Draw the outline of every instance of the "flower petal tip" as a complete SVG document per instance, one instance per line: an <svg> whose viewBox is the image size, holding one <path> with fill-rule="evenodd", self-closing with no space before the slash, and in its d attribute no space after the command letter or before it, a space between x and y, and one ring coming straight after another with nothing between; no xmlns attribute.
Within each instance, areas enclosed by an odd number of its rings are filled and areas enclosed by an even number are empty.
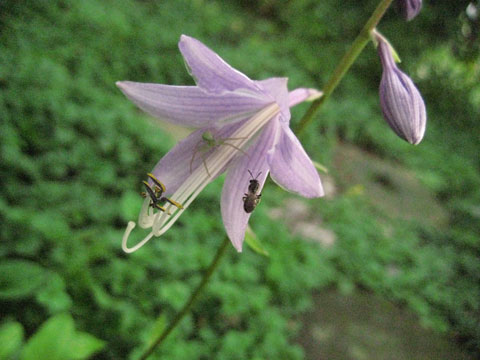
<svg viewBox="0 0 480 360"><path fill-rule="evenodd" d="M422 135L416 138L409 139L405 139L411 144L415 146L419 144L423 139L424 134L420 134Z"/></svg>
<svg viewBox="0 0 480 360"><path fill-rule="evenodd" d="M320 186L318 191L318 195L315 197L323 197L325 196L325 192L323 187L321 183L320 182Z"/></svg>
<svg viewBox="0 0 480 360"><path fill-rule="evenodd" d="M323 91L319 91L319 90L313 88L309 88L308 91L308 96L306 99L306 101L313 101L318 99L322 97L323 95Z"/></svg>
<svg viewBox="0 0 480 360"><path fill-rule="evenodd" d="M128 85L132 83L133 82L127 81L117 81L115 84L126 96L128 92L132 90L132 86L130 85Z"/></svg>
<svg viewBox="0 0 480 360"><path fill-rule="evenodd" d="M300 194L302 196L308 198L317 198L325 196L324 188L323 187L320 181L319 182L318 186L314 187L311 188L311 191Z"/></svg>
<svg viewBox="0 0 480 360"><path fill-rule="evenodd" d="M242 253L243 247L243 239L241 242L237 243L232 241L233 246L234 246L238 253Z"/></svg>
<svg viewBox="0 0 480 360"><path fill-rule="evenodd" d="M180 37L180 39L178 45L181 50L182 48L182 47L186 45L190 42L195 41L195 39L187 35L183 34Z"/></svg>

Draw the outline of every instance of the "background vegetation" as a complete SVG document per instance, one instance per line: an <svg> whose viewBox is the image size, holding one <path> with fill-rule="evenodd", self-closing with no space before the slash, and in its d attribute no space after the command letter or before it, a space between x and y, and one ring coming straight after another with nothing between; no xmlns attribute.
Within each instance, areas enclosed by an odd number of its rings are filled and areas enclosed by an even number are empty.
<svg viewBox="0 0 480 360"><path fill-rule="evenodd" d="M288 75L290 89L300 86L320 88L377 3L373 0L219 1L194 0L136 1L132 0L32 1L5 0L0 2L0 287L0 359L132 359L184 303L225 235L218 205L222 179L210 185L168 233L132 255L123 254L119 245L127 221L136 218L140 205L141 179L176 141L174 136L134 107L113 84L118 80L192 85L176 45L181 33L199 38L237 68L255 79ZM469 1L427 0L419 17L407 24L391 9L379 28L395 46L403 60L401 67L412 76L424 96L429 116L426 138L415 148L396 138L381 118L377 92L381 71L376 53L370 44L301 140L311 156L331 169L324 181L336 185L329 198L303 202L269 182L250 224L270 254L268 259L246 248L242 255L231 250L192 312L156 354L166 359L302 359L305 352L295 339L302 327L299 315L312 308L313 295L335 287L352 296L362 290L414 311L422 325L448 336L473 354L480 355L480 160L479 18L469 18L465 11ZM294 230L296 224L312 224L335 235L331 241L305 241L306 234ZM304 104L293 112L294 124L307 109Z"/></svg>

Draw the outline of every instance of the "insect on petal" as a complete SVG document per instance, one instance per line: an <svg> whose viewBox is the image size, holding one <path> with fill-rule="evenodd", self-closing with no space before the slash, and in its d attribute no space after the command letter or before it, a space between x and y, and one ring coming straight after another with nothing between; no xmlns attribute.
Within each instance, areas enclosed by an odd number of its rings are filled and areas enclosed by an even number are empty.
<svg viewBox="0 0 480 360"><path fill-rule="evenodd" d="M266 158L267 152L274 146L275 134L279 126L278 121L270 121L254 145L249 148L247 152L248 156L238 157L229 169L224 184L222 192L221 205L222 218L227 234L232 242L237 251L241 252L246 229L251 213L246 213L243 206L243 198L248 189L249 182L251 178L249 171L256 176L260 174L257 179L259 182L258 194L260 194L268 174L269 168Z"/></svg>

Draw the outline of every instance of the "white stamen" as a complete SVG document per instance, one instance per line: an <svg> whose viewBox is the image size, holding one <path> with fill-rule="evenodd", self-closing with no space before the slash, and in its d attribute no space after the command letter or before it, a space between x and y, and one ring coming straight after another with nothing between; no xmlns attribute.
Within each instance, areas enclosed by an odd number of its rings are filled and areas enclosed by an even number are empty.
<svg viewBox="0 0 480 360"><path fill-rule="evenodd" d="M128 248L127 243L128 238L131 232L135 227L136 226L135 222L131 221L127 224L127 228L122 239L122 248L124 252L129 253L135 252L137 250L150 240L153 235L153 232L151 232L140 242L133 247L132 248Z"/></svg>
<svg viewBox="0 0 480 360"><path fill-rule="evenodd" d="M135 222L129 222L122 241L122 248L125 252L130 253L136 251L146 243L154 236L160 236L168 230L188 207L208 183L217 176L225 166L239 151L233 147L227 146L218 146L213 151L205 160L208 164L208 173L202 163L197 167L170 198L183 205L183 209L179 209L168 202L165 206L165 212L160 211L155 213L150 213L150 200L148 195L143 204L138 221L141 228L152 228L152 231L141 241L132 248L127 248L127 241L130 234L135 226ZM230 135L234 140L228 140L241 150L253 136L267 124L267 122L281 111L277 103L273 103L260 111Z"/></svg>
<svg viewBox="0 0 480 360"><path fill-rule="evenodd" d="M150 196L147 195L147 196L144 201L140 212L138 222L141 228L147 229L152 227L155 213L150 214L150 202L151 204Z"/></svg>

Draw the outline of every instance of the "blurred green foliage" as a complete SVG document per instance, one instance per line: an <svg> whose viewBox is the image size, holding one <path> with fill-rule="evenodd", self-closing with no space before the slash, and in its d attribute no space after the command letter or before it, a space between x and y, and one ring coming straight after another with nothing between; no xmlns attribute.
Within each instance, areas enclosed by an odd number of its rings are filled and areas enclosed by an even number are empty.
<svg viewBox="0 0 480 360"><path fill-rule="evenodd" d="M175 141L138 110L114 87L117 79L172 84L192 84L176 46L182 32L201 39L241 71L256 79L289 75L291 86L321 87L375 6L376 1L274 1L178 1L90 0L20 1L8 0L0 2L0 302L3 314L0 335L10 346L0 348L0 359L39 359L47 347L59 359L83 359L96 352L96 359L134 358L184 303L224 237L218 198L222 180L210 185L169 233L130 256L120 252L120 241L127 221L135 218L140 207L140 181ZM407 24L390 10L379 28L393 43L403 60L401 67L413 76L427 103L429 122L424 143L414 148L396 138L381 118L376 91L381 73L375 51L369 45L302 139L311 157L330 167L336 143L349 142L414 171L423 184L434 193L449 214L448 226L438 229L421 221L394 220L372 210L365 198L345 188L334 199L310 201L311 211L339 236L329 249L293 236L287 226L269 217L269 208L288 205L290 196L269 183L250 223L269 258L247 249L239 255L232 249L193 310L157 353L165 359L231 359L302 359L304 351L292 342L301 324L294 319L311 305L311 290L337 286L344 291L362 287L414 309L423 323L439 331L450 331L474 353L480 348L480 241L479 117L480 113L479 55L477 22L464 16L468 1L441 0L425 4L422 14ZM306 108L305 104L292 111L294 124ZM399 275L388 275L393 265Z"/></svg>

